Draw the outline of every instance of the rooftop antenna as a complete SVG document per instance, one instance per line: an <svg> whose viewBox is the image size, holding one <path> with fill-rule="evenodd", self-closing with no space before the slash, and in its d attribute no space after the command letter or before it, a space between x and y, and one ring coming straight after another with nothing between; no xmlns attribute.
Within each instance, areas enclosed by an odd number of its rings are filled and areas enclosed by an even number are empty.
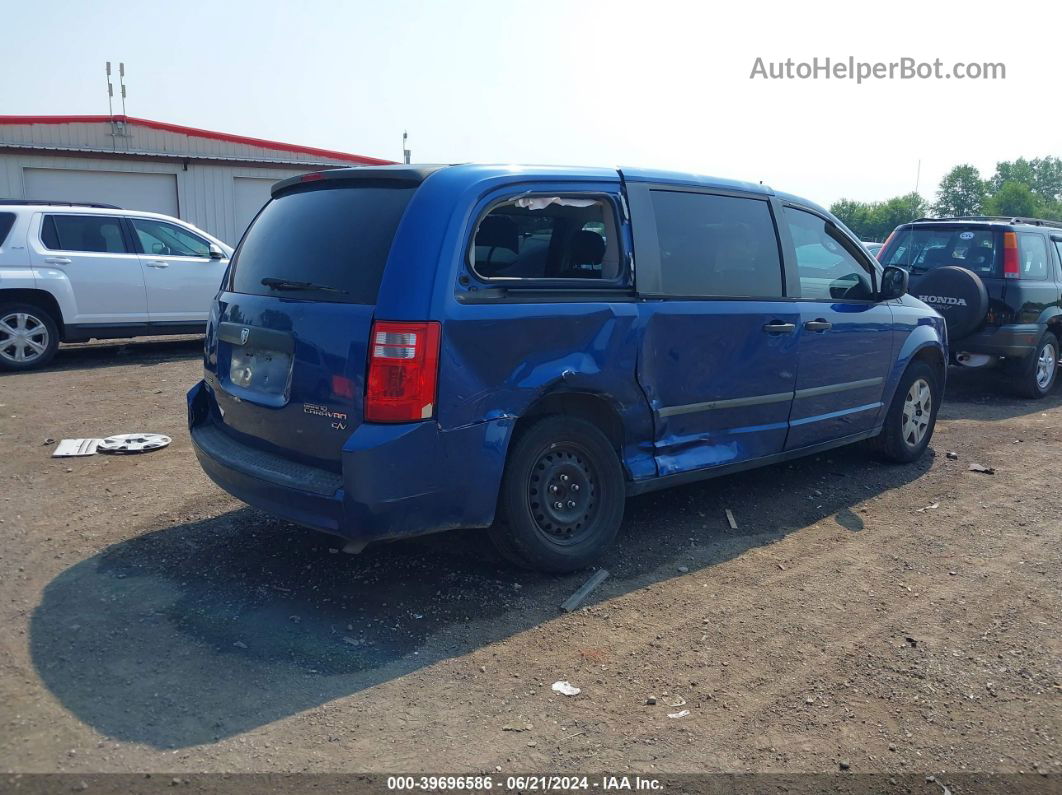
<svg viewBox="0 0 1062 795"><path fill-rule="evenodd" d="M914 191L915 194L918 195L920 182L920 175L921 159L918 159L917 163L916 174L916 179Z"/></svg>
<svg viewBox="0 0 1062 795"><path fill-rule="evenodd" d="M107 83L109 116L113 116L113 87L111 79L111 61L106 61L106 73Z"/></svg>
<svg viewBox="0 0 1062 795"><path fill-rule="evenodd" d="M120 62L119 67L119 77L121 90L122 108L122 114L124 118L126 115L126 106L125 102L126 98L126 87L124 83L125 69L124 62Z"/></svg>
<svg viewBox="0 0 1062 795"><path fill-rule="evenodd" d="M403 131L402 141L403 161L406 165L411 163L411 151L408 147L408 131Z"/></svg>

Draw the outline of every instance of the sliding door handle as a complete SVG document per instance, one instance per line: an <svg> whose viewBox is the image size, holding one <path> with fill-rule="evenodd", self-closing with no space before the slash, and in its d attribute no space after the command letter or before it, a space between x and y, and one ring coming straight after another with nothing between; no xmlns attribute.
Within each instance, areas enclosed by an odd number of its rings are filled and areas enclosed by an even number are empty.
<svg viewBox="0 0 1062 795"><path fill-rule="evenodd" d="M777 321L772 321L771 323L767 323L762 327L765 332L774 334L781 333L790 333L796 330L796 325L792 323L788 323Z"/></svg>
<svg viewBox="0 0 1062 795"><path fill-rule="evenodd" d="M823 332L832 328L832 323L821 318L811 321L804 322L804 328L809 331L819 332Z"/></svg>

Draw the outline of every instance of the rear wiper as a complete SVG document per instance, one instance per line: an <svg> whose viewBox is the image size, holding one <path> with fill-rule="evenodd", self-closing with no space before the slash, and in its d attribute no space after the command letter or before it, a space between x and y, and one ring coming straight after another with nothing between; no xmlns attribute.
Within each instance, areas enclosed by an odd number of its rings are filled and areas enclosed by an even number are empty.
<svg viewBox="0 0 1062 795"><path fill-rule="evenodd" d="M333 287L305 281L297 281L279 278L269 277L261 279L261 284L272 289L301 290L313 290L346 294L348 291Z"/></svg>

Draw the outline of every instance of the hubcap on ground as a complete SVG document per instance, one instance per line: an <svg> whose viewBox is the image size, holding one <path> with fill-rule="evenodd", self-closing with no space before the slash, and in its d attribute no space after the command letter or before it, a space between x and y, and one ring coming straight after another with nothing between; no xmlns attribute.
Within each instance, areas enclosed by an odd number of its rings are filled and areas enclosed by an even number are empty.
<svg viewBox="0 0 1062 795"><path fill-rule="evenodd" d="M1057 364L1054 348L1049 344L1044 344L1040 352L1037 360L1035 377L1038 385L1041 390L1047 389L1052 382Z"/></svg>
<svg viewBox="0 0 1062 795"><path fill-rule="evenodd" d="M0 356L9 361L19 363L30 362L44 354L49 344L49 334L46 325L36 316L23 312L15 312L0 318Z"/></svg>
<svg viewBox="0 0 1062 795"><path fill-rule="evenodd" d="M902 416L902 435L905 443L911 447L915 447L922 442L927 432L932 412L932 395L930 386L925 379L918 379L913 382L905 399Z"/></svg>
<svg viewBox="0 0 1062 795"><path fill-rule="evenodd" d="M528 484L528 499L531 512L540 530L559 543L572 543L580 539L589 528L596 506L596 492L594 471L585 453L577 445L562 444L553 446L539 457L532 469Z"/></svg>

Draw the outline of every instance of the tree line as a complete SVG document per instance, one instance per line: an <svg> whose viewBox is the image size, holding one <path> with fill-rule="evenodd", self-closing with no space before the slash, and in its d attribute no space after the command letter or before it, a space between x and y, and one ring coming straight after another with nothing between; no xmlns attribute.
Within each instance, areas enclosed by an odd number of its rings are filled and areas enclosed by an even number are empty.
<svg viewBox="0 0 1062 795"><path fill-rule="evenodd" d="M931 203L916 192L878 202L861 202L842 198L831 205L829 210L863 240L883 241L897 225L931 215L935 217L977 215L1039 218L1049 220L1062 221L1062 159L1049 156L1028 160L1024 158L997 163L995 174L984 180L977 168L968 164L958 165L945 175L938 188L935 202Z"/></svg>

